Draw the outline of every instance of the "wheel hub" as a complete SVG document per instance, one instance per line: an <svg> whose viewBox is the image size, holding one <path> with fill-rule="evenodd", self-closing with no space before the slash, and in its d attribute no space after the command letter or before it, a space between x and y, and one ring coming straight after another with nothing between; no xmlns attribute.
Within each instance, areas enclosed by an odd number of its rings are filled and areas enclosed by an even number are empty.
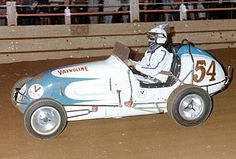
<svg viewBox="0 0 236 159"><path fill-rule="evenodd" d="M191 94L186 96L181 100L179 107L179 112L182 117L186 120L195 120L197 119L201 116L204 111L204 109L205 105L203 100L200 95L195 94Z"/></svg>
<svg viewBox="0 0 236 159"><path fill-rule="evenodd" d="M42 107L36 110L35 111L32 115L31 118L31 125L34 130L35 131L39 134L44 135L49 135L53 133L57 130L59 126L61 121L59 112L54 108L49 106L45 106L47 107Z"/></svg>

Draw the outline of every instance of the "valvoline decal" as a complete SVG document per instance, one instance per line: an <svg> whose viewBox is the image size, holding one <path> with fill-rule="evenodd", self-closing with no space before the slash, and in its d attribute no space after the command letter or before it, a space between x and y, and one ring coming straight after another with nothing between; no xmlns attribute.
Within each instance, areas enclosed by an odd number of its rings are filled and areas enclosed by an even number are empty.
<svg viewBox="0 0 236 159"><path fill-rule="evenodd" d="M81 67L76 67L72 68L60 69L56 71L61 75L70 73L74 72L87 71L88 71L88 70L87 66L79 66Z"/></svg>
<svg viewBox="0 0 236 159"><path fill-rule="evenodd" d="M77 65L69 67L68 67L56 69L57 70L52 71L52 75L56 76L57 77L66 77L77 78L79 73L84 72L88 72L89 70L89 69L86 65L80 66L81 65L77 66L79 65L75 66Z"/></svg>
<svg viewBox="0 0 236 159"><path fill-rule="evenodd" d="M203 55L207 56L212 58L212 56L207 52L197 48L191 45L184 45L182 46L181 46L177 53L179 56L180 57L184 54L188 54L190 53L194 55L194 54Z"/></svg>

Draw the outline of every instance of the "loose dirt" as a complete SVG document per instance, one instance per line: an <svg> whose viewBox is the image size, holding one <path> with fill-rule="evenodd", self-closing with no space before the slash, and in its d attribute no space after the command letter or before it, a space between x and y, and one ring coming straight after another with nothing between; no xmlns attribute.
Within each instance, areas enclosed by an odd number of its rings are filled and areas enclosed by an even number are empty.
<svg viewBox="0 0 236 159"><path fill-rule="evenodd" d="M85 59L73 59L51 60L32 62L22 62L10 64L1 64L0 69L0 159L41 159L45 158L56 159L147 159L232 159L236 158L236 82L233 80L229 88L213 97L214 104L214 108L210 117L204 124L194 127L183 127L178 125L170 118L168 114L161 114L145 116L129 117L118 119L105 119L69 122L64 132L56 138L51 140L40 140L32 137L25 131L23 120L23 115L17 109L12 106L10 99L10 92L11 88L16 81L22 77L29 76L33 76L43 71L59 66L94 60L93 58ZM211 50L212 54L220 61L224 67L230 65L236 68L236 49L224 49L220 50Z"/></svg>

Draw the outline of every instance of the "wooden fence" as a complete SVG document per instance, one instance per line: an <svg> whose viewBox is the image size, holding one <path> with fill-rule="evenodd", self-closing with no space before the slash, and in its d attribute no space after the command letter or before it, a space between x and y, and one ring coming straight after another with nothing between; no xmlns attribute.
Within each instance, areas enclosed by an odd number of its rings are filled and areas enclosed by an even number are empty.
<svg viewBox="0 0 236 159"><path fill-rule="evenodd" d="M32 61L50 59L89 57L109 55L115 42L120 42L141 53L145 51L147 44L146 32L155 26L160 23L129 23L124 24L105 24L71 25L58 25L36 26L4 26L0 27L0 63L7 63L23 61ZM172 35L172 41L175 43L180 43L183 39L187 39L195 44L202 49L206 50L222 48L236 48L236 19L231 20L189 21L177 22L168 22L169 26L173 28L171 33Z"/></svg>

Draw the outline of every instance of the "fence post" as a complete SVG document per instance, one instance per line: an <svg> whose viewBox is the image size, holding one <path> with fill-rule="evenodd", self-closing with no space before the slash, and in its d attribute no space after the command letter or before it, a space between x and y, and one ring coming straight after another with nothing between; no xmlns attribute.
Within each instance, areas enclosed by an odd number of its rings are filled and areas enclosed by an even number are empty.
<svg viewBox="0 0 236 159"><path fill-rule="evenodd" d="M179 8L180 16L180 21L187 20L187 10L186 5L182 3Z"/></svg>
<svg viewBox="0 0 236 159"><path fill-rule="evenodd" d="M16 6L16 2L14 1L7 1L7 22L8 26L16 26L17 24L17 17Z"/></svg>
<svg viewBox="0 0 236 159"><path fill-rule="evenodd" d="M135 22L139 22L140 21L139 12L139 0L130 0L130 21L131 23Z"/></svg>
<svg viewBox="0 0 236 159"><path fill-rule="evenodd" d="M71 23L71 13L69 8L67 6L65 10L64 9L65 17L65 23L66 25L70 25Z"/></svg>

